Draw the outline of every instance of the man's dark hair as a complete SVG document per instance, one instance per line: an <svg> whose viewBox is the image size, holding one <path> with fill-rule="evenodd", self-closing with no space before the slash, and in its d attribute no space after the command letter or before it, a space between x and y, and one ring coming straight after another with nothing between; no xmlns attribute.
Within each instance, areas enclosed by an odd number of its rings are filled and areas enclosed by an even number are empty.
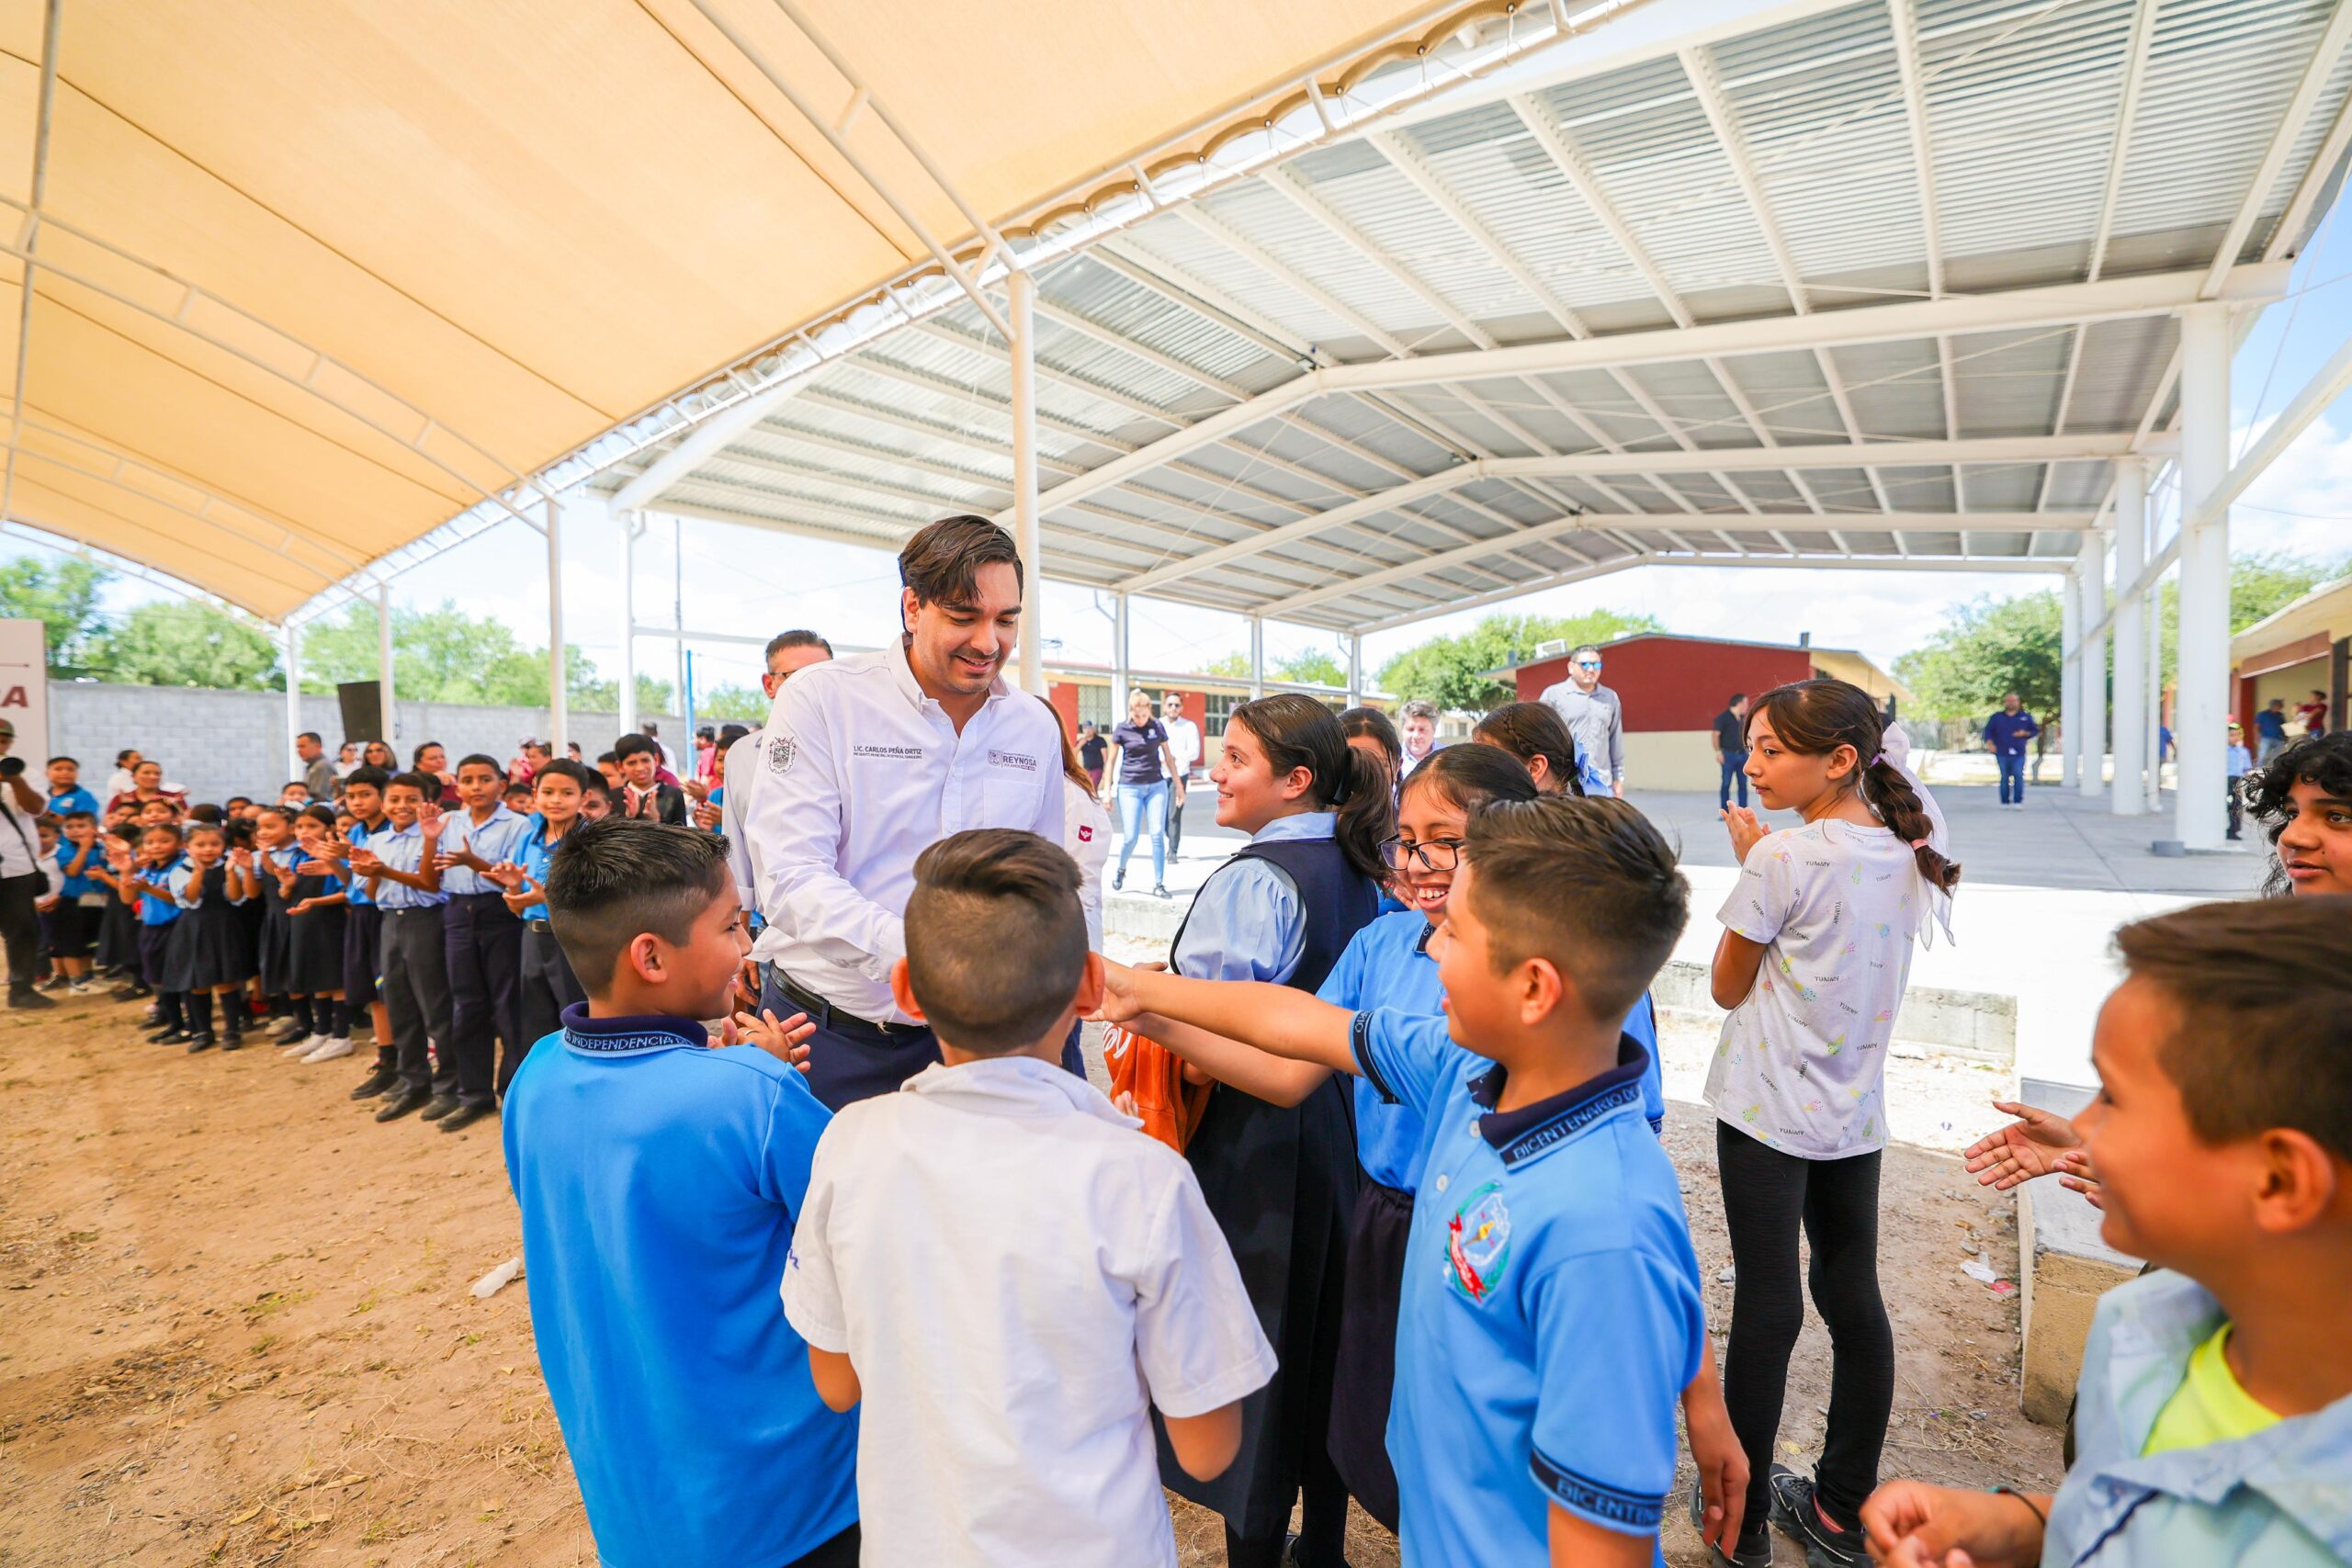
<svg viewBox="0 0 2352 1568"><path fill-rule="evenodd" d="M611 750L598 755L594 761L599 764L609 762L617 762L618 759L616 753Z"/></svg>
<svg viewBox="0 0 2352 1568"><path fill-rule="evenodd" d="M393 776L386 770L370 765L364 765L356 769L344 779L345 791L356 786L371 787L380 792L390 784Z"/></svg>
<svg viewBox="0 0 2352 1568"><path fill-rule="evenodd" d="M933 843L917 857L904 921L910 986L940 1039L979 1055L1012 1053L1036 1043L1072 1002L1083 975L1089 943L1077 863L1064 850L1033 833L1005 828L964 830Z"/></svg>
<svg viewBox="0 0 2352 1568"><path fill-rule="evenodd" d="M960 513L934 521L916 532L905 544L898 558L902 586L913 591L919 603L962 606L972 602L978 570L988 565L1001 563L1012 566L1018 585L1023 581L1016 545L1009 532L985 517Z"/></svg>
<svg viewBox="0 0 2352 1568"><path fill-rule="evenodd" d="M772 660L778 653L794 648L813 647L821 649L829 660L835 655L829 641L818 632L806 629L790 629L776 635L766 644L763 654L763 661Z"/></svg>
<svg viewBox="0 0 2352 1568"><path fill-rule="evenodd" d="M297 740L308 740L323 748L322 739L318 732L303 731L297 736Z"/></svg>
<svg viewBox="0 0 2352 1568"><path fill-rule="evenodd" d="M64 762L74 766L77 770L80 766L78 760L71 756L63 755L57 755L49 758L49 764L53 765L58 762Z"/></svg>
<svg viewBox="0 0 2352 1568"><path fill-rule="evenodd" d="M455 770L461 773L468 766L484 766L500 775L503 781L505 770L497 760L486 754L476 752L468 754L459 760Z"/></svg>
<svg viewBox="0 0 2352 1568"><path fill-rule="evenodd" d="M659 761L660 749L655 740L641 732L620 737L616 741L612 754L616 763L637 754L652 754Z"/></svg>
<svg viewBox="0 0 2352 1568"><path fill-rule="evenodd" d="M674 945L684 945L716 897L733 895L723 836L685 827L610 818L577 827L564 836L551 857L545 890L552 931L584 987L596 996L609 991L618 957L638 935L650 932Z"/></svg>
<svg viewBox="0 0 2352 1568"><path fill-rule="evenodd" d="M1468 820L1463 853L1473 867L1469 903L1490 934L1491 956L1500 974L1533 956L1545 959L1571 981L1595 1020L1621 1019L1630 1011L1670 954L1688 920L1690 888L1667 841L1637 807L1616 798L1553 795L1528 802L1497 802Z"/></svg>
<svg viewBox="0 0 2352 1568"><path fill-rule="evenodd" d="M2235 1142L2278 1127L2302 1130L2340 1159L2352 1160L2352 896L2304 896L2202 904L2124 926L2113 939L2130 976L2156 986L2182 1010L2179 1023L2156 1050L2159 1066L2179 1089L2190 1129L2206 1145Z"/></svg>
<svg viewBox="0 0 2352 1568"><path fill-rule="evenodd" d="M739 722L730 722L718 730L716 740L717 749L724 750L752 732L751 727Z"/></svg>
<svg viewBox="0 0 2352 1568"><path fill-rule="evenodd" d="M1736 692L1728 697L1726 704L1727 708L1744 700L1745 693Z"/></svg>
<svg viewBox="0 0 2352 1568"><path fill-rule="evenodd" d="M650 738L658 736L658 722L650 719L643 722L639 732Z"/></svg>
<svg viewBox="0 0 2352 1568"><path fill-rule="evenodd" d="M385 788L403 786L414 789L424 801L436 801L440 796L441 784L437 777L421 773L408 772L390 775Z"/></svg>

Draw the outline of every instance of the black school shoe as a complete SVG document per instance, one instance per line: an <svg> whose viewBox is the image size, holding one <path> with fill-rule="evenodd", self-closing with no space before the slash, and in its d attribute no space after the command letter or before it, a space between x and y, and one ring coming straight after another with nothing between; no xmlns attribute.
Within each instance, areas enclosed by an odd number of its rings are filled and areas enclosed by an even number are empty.
<svg viewBox="0 0 2352 1568"><path fill-rule="evenodd" d="M428 1089L410 1088L387 1097L387 1102L376 1112L375 1120L379 1122L387 1122L402 1118L424 1107L429 1103L431 1097Z"/></svg>
<svg viewBox="0 0 2352 1568"><path fill-rule="evenodd" d="M1743 1521L1743 1527L1730 1551L1713 1546L1708 1547L1711 1562L1719 1565L1729 1564L1736 1568L1772 1568L1774 1549L1769 1521ZM1694 1484L1690 1494L1689 1515L1694 1529L1704 1534L1704 1503L1702 1490Z"/></svg>
<svg viewBox="0 0 2352 1568"><path fill-rule="evenodd" d="M454 1094L435 1093L423 1110L423 1119L426 1121L438 1121L450 1115L459 1109L460 1101Z"/></svg>
<svg viewBox="0 0 2352 1568"><path fill-rule="evenodd" d="M216 1036L210 1029L198 1031L188 1036L186 1049L191 1055L213 1048L216 1043Z"/></svg>
<svg viewBox="0 0 2352 1568"><path fill-rule="evenodd" d="M6 1004L8 1009L17 1010L36 1010L54 1009L59 1005L52 998L36 989L31 983L11 984Z"/></svg>
<svg viewBox="0 0 2352 1568"><path fill-rule="evenodd" d="M184 1043L192 1037L184 1027L175 1024L147 1034L142 1037L146 1043L166 1046Z"/></svg>
<svg viewBox="0 0 2352 1568"><path fill-rule="evenodd" d="M484 1120L497 1116L497 1107L491 1103L461 1103L439 1120L439 1130L445 1133L456 1133Z"/></svg>
<svg viewBox="0 0 2352 1568"><path fill-rule="evenodd" d="M368 1077L361 1081L349 1094L353 1100L363 1100L383 1095L401 1082L396 1066L379 1061Z"/></svg>
<svg viewBox="0 0 2352 1568"><path fill-rule="evenodd" d="M1770 1523L1804 1547L1808 1568L1866 1568L1869 1561L1863 1532L1858 1529L1839 1529L1826 1522L1815 1498L1815 1482L1777 1462L1771 1465L1769 1478Z"/></svg>

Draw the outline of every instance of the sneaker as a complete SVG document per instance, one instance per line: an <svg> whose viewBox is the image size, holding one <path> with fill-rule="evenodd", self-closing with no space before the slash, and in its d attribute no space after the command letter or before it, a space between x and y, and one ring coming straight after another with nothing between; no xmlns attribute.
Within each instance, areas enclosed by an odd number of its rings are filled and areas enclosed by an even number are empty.
<svg viewBox="0 0 2352 1568"><path fill-rule="evenodd" d="M1730 1551L1713 1546L1708 1547L1711 1562L1719 1566L1728 1564L1736 1568L1771 1568L1774 1559L1770 1522L1761 1520L1744 1520L1742 1529ZM1689 1516L1694 1529L1704 1531L1704 1504L1702 1491L1695 1483L1690 1491Z"/></svg>
<svg viewBox="0 0 2352 1568"><path fill-rule="evenodd" d="M445 1133L456 1133L484 1120L495 1117L497 1111L494 1103L460 1103L455 1109L440 1119L440 1130Z"/></svg>
<svg viewBox="0 0 2352 1568"><path fill-rule="evenodd" d="M95 982L85 976L75 979L71 982L68 988L71 994L76 997L85 997L93 993L96 988Z"/></svg>
<svg viewBox="0 0 2352 1568"><path fill-rule="evenodd" d="M1170 899L1172 896L1164 884L1156 883L1151 890L1154 897L1163 899Z"/></svg>
<svg viewBox="0 0 2352 1568"><path fill-rule="evenodd" d="M420 1088L406 1088L386 1097L386 1103L375 1113L375 1120L379 1122L386 1122L400 1119L428 1105L432 1098L428 1089Z"/></svg>
<svg viewBox="0 0 2352 1568"><path fill-rule="evenodd" d="M299 1042L312 1037L307 1022L288 1020L272 1037L272 1043L280 1047L288 1047Z"/></svg>
<svg viewBox="0 0 2352 1568"><path fill-rule="evenodd" d="M368 1077L365 1079L351 1091L350 1098L355 1100L362 1100L382 1095L395 1088L401 1081L397 1067L380 1062Z"/></svg>
<svg viewBox="0 0 2352 1568"><path fill-rule="evenodd" d="M423 1111L423 1119L426 1121L437 1121L451 1114L460 1107L460 1100L453 1094L436 1093L432 1095L429 1102Z"/></svg>
<svg viewBox="0 0 2352 1568"><path fill-rule="evenodd" d="M317 1036L305 1043L311 1047L300 1059L306 1065L339 1059L353 1054L354 1044L349 1037Z"/></svg>
<svg viewBox="0 0 2352 1568"><path fill-rule="evenodd" d="M289 1058L303 1058L321 1043L322 1037L306 1034L281 1045L281 1055Z"/></svg>
<svg viewBox="0 0 2352 1568"><path fill-rule="evenodd" d="M1124 886L1124 867L1114 871L1112 886L1114 892L1122 889Z"/></svg>
<svg viewBox="0 0 2352 1568"><path fill-rule="evenodd" d="M1816 1500L1814 1481L1775 1462L1770 1470L1770 1523L1803 1546L1808 1568L1867 1568L1868 1555L1861 1530L1838 1528L1825 1517Z"/></svg>
<svg viewBox="0 0 2352 1568"><path fill-rule="evenodd" d="M61 970L54 971L45 978L36 983L36 988L44 992L52 992L63 988L70 983L67 976Z"/></svg>

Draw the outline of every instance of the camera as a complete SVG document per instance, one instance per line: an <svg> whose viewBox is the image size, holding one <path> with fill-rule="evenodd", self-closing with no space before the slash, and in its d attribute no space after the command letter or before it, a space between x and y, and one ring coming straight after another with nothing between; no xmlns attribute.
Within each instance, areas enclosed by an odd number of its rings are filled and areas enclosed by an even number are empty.
<svg viewBox="0 0 2352 1568"><path fill-rule="evenodd" d="M0 778L15 778L22 776L26 770L26 761L21 758L11 756L0 757Z"/></svg>

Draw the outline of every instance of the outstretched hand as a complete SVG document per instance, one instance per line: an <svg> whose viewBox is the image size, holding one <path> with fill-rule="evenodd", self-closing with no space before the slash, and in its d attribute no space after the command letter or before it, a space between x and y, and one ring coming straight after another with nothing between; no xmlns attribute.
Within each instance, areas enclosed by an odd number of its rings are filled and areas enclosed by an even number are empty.
<svg viewBox="0 0 2352 1568"><path fill-rule="evenodd" d="M2104 1211L2103 1190L2085 1149L2076 1148L2061 1153L2055 1163L2059 1182L2064 1187L2083 1195L2096 1210Z"/></svg>
<svg viewBox="0 0 2352 1568"><path fill-rule="evenodd" d="M1966 1169L1977 1175L1979 1183L2005 1191L2035 1178L2057 1173L2061 1156L2080 1146L2081 1141L2069 1120L2055 1113L2018 1102L1993 1101L1995 1109L2020 1119L1972 1144L1962 1152Z"/></svg>
<svg viewBox="0 0 2352 1568"><path fill-rule="evenodd" d="M1120 964L1106 957L1103 962L1104 986L1101 1005L1090 1017L1091 1021L1112 1024L1125 1024L1146 1011L1136 998L1135 977L1139 969L1165 970L1166 964L1159 963L1133 966Z"/></svg>
<svg viewBox="0 0 2352 1568"><path fill-rule="evenodd" d="M520 874L518 880L509 886L509 889L501 897L511 913L521 916L539 903L541 898L539 891L527 874Z"/></svg>
<svg viewBox="0 0 2352 1568"><path fill-rule="evenodd" d="M1747 807L1727 807L1721 811L1736 858L1744 864L1749 852L1769 831L1758 821L1754 811Z"/></svg>
<svg viewBox="0 0 2352 1568"><path fill-rule="evenodd" d="M773 1010L763 1010L757 1017L747 1011L739 1012L726 1020L722 1029L721 1044L749 1043L756 1045L783 1063L806 1074L809 1048L805 1043L815 1032L816 1026L801 1012L779 1021Z"/></svg>

